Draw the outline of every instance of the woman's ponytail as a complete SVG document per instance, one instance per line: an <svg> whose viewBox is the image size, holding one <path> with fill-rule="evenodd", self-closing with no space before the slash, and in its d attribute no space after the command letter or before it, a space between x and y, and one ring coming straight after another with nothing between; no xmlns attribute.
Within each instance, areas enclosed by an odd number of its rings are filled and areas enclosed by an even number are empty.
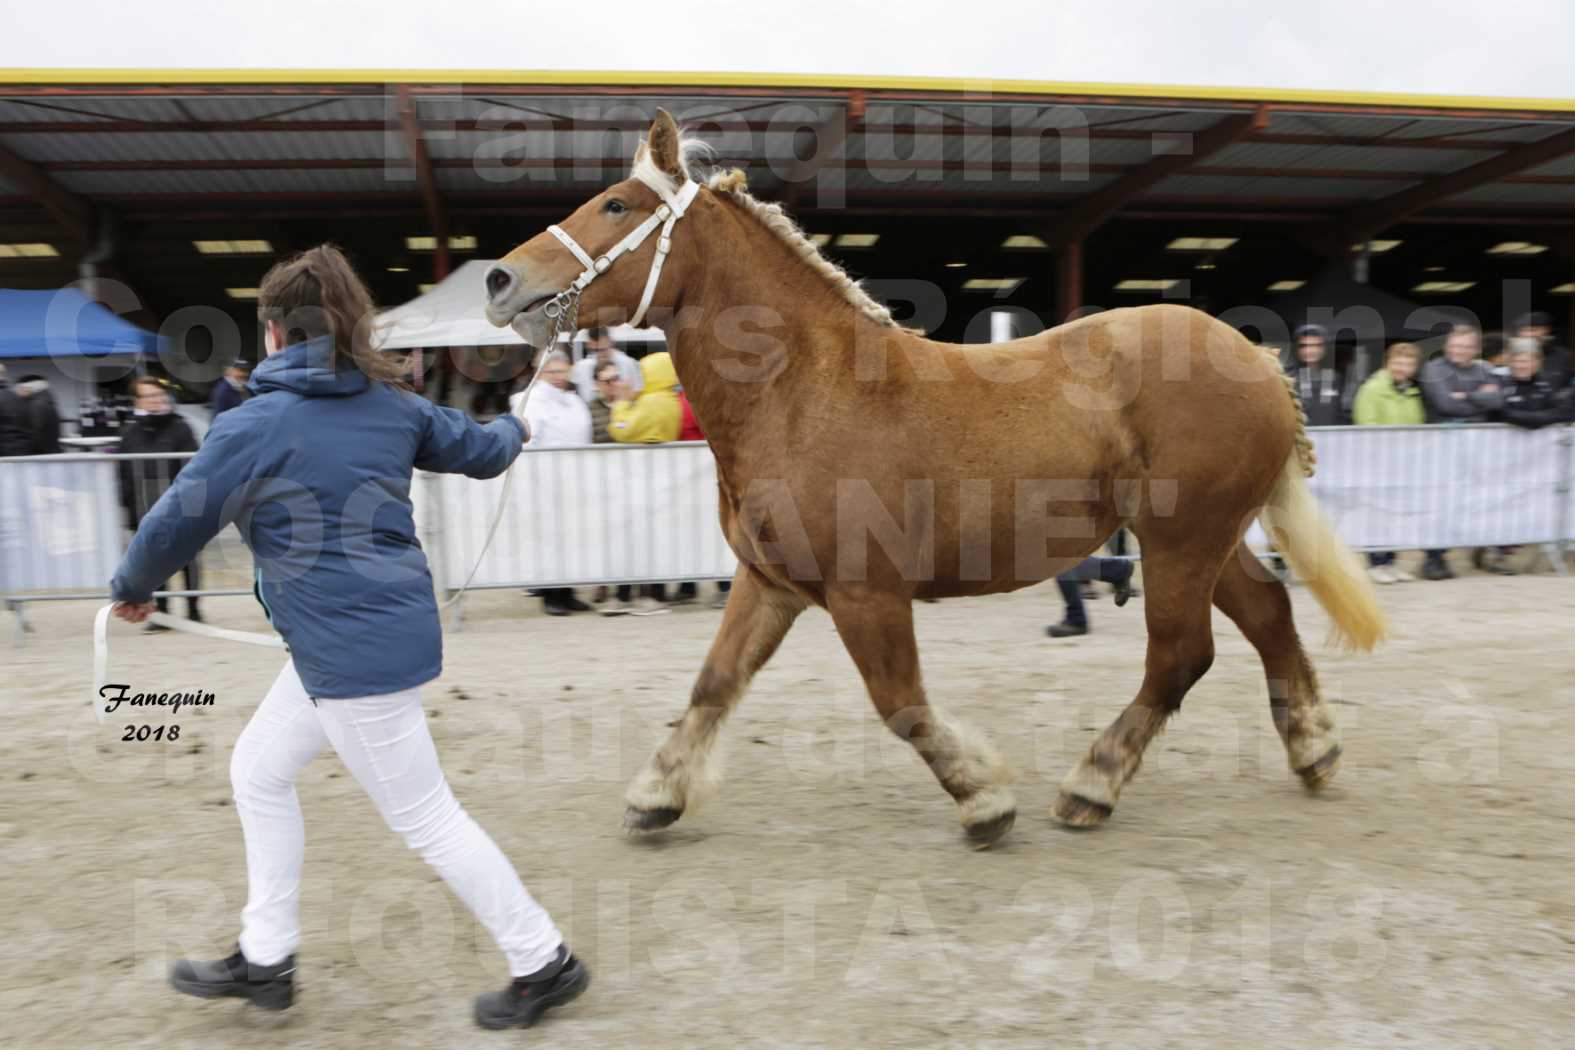
<svg viewBox="0 0 1575 1050"><path fill-rule="evenodd" d="M323 336L332 336L336 367L356 367L373 380L404 387L409 365L407 355L382 353L375 345L375 307L370 293L340 249L329 243L306 250L272 267L262 279L259 290L259 319L279 323L283 331L285 347Z"/></svg>

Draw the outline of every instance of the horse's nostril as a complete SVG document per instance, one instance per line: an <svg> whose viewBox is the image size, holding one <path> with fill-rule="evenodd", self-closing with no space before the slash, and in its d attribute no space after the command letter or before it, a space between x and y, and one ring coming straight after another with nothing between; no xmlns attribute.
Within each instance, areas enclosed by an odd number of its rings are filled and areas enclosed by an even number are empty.
<svg viewBox="0 0 1575 1050"><path fill-rule="evenodd" d="M488 271L485 280L486 288L490 298L496 298L510 287L513 282L511 275L505 270L500 267L496 267Z"/></svg>

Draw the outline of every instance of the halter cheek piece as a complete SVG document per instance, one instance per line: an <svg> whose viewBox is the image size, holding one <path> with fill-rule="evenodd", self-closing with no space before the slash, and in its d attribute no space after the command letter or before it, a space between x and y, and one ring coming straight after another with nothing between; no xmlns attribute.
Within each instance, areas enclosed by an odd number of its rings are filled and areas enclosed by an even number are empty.
<svg viewBox="0 0 1575 1050"><path fill-rule="evenodd" d="M628 323L632 326L639 326L654 296L666 257L671 249L670 235L675 224L685 213L699 191L699 184L687 179L676 193L671 193L664 187L642 177L642 182L665 201L651 215L604 254L595 260L565 231L557 225L548 226L548 231L572 253L584 268L570 286L547 303L543 309L546 316L554 320L555 334L576 314L579 296L588 285L608 269L623 254L637 250L659 225L661 230L647 280L638 306Z"/></svg>

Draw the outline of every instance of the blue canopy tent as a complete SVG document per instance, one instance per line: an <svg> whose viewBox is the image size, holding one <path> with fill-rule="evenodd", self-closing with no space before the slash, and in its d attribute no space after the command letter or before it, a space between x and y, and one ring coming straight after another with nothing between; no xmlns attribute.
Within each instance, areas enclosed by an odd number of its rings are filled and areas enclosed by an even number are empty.
<svg viewBox="0 0 1575 1050"><path fill-rule="evenodd" d="M80 402L96 397L100 383L114 382L134 373L143 354L161 352L167 343L160 335L135 326L72 287L55 290L22 290L0 289L0 360L13 382L32 373L47 379L61 417L69 422L77 418Z"/></svg>
<svg viewBox="0 0 1575 1050"><path fill-rule="evenodd" d="M77 289L70 287L56 290L32 291L0 289L0 359L129 355L158 352L162 338L121 318L102 305L87 298Z"/></svg>

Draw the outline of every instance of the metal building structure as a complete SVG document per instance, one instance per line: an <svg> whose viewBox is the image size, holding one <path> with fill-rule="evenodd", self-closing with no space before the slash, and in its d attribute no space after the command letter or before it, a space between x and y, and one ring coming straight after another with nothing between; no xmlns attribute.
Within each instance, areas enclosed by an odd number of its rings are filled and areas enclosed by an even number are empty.
<svg viewBox="0 0 1575 1050"><path fill-rule="evenodd" d="M1266 300L1331 264L1354 268L1374 284L1421 301L1465 304L1496 328L1503 317L1533 307L1575 316L1575 100L1502 100L1077 85L687 75L196 72L75 74L0 84L0 287L52 287L82 276L112 276L134 291L148 324L195 303L247 315L246 293L274 254L329 238L351 246L383 301L399 301L447 272L455 255L496 256L625 173L636 141L660 105L716 147L716 162L745 167L756 195L781 200L856 274L929 280L963 303L1019 306L1053 322L1091 301L1106 306L1174 297L1209 307ZM952 339L967 336L966 309L930 327Z"/></svg>

